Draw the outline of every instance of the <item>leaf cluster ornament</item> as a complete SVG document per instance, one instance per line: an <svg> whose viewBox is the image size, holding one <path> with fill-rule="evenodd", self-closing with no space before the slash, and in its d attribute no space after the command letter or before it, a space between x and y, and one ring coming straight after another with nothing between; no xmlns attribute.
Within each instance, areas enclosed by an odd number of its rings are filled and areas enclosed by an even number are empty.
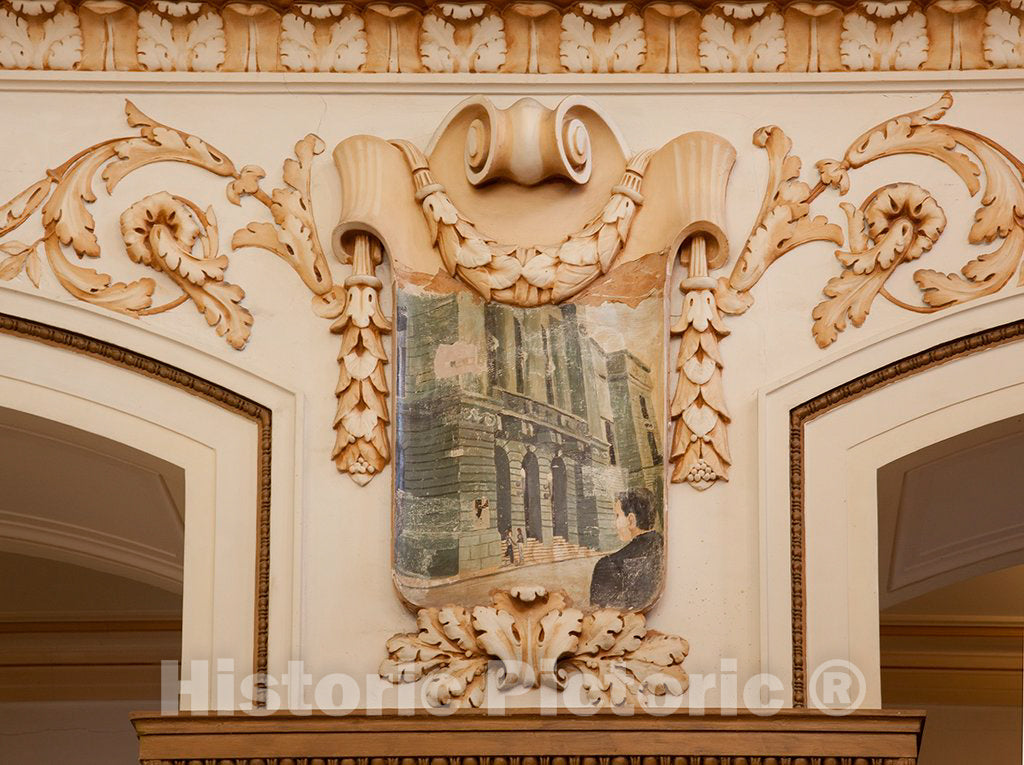
<svg viewBox="0 0 1024 765"><path fill-rule="evenodd" d="M611 268L626 242L632 222L643 202L640 188L652 151L639 152L630 160L620 183L615 186L602 211L582 228L556 245L528 245L502 244L484 234L457 209L442 185L435 181L424 153L409 141L393 141L402 152L413 174L414 183L433 242L448 273L461 279L487 300L527 307L561 302L575 295Z"/></svg>
<svg viewBox="0 0 1024 765"><path fill-rule="evenodd" d="M567 593L536 587L492 591L492 604L469 609L459 606L420 609L417 618L417 632L395 635L387 641L388 658L381 663L379 675L393 683L425 681L424 695L431 706L479 706L483 705L489 663L498 662L497 682L499 691L518 686L537 687L543 684L563 691L574 676L578 680L583 702L595 705L643 705L656 696L683 694L688 686L688 676L682 666L690 648L683 638L647 629L643 614L601 608L587 614L573 607Z"/></svg>

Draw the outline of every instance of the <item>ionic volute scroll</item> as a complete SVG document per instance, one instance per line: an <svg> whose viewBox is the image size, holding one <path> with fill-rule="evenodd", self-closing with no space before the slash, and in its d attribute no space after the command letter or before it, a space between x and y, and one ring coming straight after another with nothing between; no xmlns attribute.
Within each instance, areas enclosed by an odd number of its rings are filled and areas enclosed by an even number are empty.
<svg viewBox="0 0 1024 765"><path fill-rule="evenodd" d="M465 102L448 119L446 123L459 118L472 118L466 133L464 157L467 178L473 186L481 186L500 179L529 187L557 177L582 186L590 180L593 167L593 155L589 131L579 112L598 115L585 99L572 97L565 99L553 110L530 98L520 99L506 109L499 109L486 97L475 97Z"/></svg>

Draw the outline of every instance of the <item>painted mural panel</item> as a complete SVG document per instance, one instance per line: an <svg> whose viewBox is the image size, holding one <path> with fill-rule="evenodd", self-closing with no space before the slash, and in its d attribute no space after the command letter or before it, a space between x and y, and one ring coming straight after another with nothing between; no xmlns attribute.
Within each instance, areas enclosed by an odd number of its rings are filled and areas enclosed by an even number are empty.
<svg viewBox="0 0 1024 765"><path fill-rule="evenodd" d="M658 254L619 266L569 302L525 308L489 301L443 273L432 276L396 270L396 453L394 523L394 568L396 586L406 601L417 606L485 602L491 589L533 585L566 590L577 604L643 610L655 603L664 579L664 454L662 440L665 331L662 271L665 259Z"/></svg>

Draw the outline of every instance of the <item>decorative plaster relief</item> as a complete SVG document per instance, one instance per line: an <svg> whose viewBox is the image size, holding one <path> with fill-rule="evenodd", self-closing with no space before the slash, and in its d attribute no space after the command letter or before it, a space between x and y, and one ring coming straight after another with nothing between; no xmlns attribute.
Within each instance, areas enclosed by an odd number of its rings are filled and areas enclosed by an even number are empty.
<svg viewBox="0 0 1024 765"><path fill-rule="evenodd" d="M344 3L305 3L296 5L282 17L281 26L280 56L281 64L290 71L317 72L357 72L366 61L367 41L362 17L354 13L344 13L349 7Z"/></svg>
<svg viewBox="0 0 1024 765"><path fill-rule="evenodd" d="M997 292L1010 282L1020 265L1024 247L1024 163L996 142L976 132L938 122L953 104L952 96L946 92L933 106L896 117L869 130L853 142L841 161L825 160L816 163L823 182L845 194L849 188L849 171L888 156L917 153L941 161L961 178L973 198L983 192L967 240L972 244L999 243L996 250L969 260L956 275L928 269L916 270L913 278L922 293L920 305L905 302L891 294L884 285L900 265L926 255L941 236L946 224L946 216L930 192L913 183L894 183L874 190L857 209L847 202L841 205L848 219L849 250L835 252L844 269L840 276L830 279L823 291L828 298L813 309L813 334L819 346L826 347L836 340L848 320L861 327L878 293L899 307L920 313L930 313ZM1024 273L1020 274L1018 285L1024 284Z"/></svg>
<svg viewBox="0 0 1024 765"><path fill-rule="evenodd" d="M518 686L564 688L574 675L580 676L581 697L591 704L616 706L645 704L652 696L681 695L689 686L688 676L682 666L690 647L684 638L647 629L644 615L607 608L586 612L575 609L565 592L530 588L493 591L491 605L469 609L460 606L420 609L417 618L418 632L395 635L387 641L388 658L381 663L380 676L394 683L415 682L425 678L425 697L432 706L479 707L484 704L488 665L493 659L502 663L498 678L499 691Z"/></svg>
<svg viewBox="0 0 1024 765"><path fill-rule="evenodd" d="M266 207L274 223L254 222L233 236L232 247L260 246L289 263L312 294L312 308L341 336L334 457L339 469L364 484L390 462L386 336L392 327L379 302L385 286L377 274L386 254L400 252L422 271L440 268L486 299L528 308L572 299L616 266L652 253L665 252L684 266L682 307L671 331L681 338L670 415L674 422L671 478L703 489L728 476L731 461L726 430L730 418L721 388L725 365L719 342L729 333L722 315L740 315L753 304L752 289L774 261L807 241L844 243L840 228L810 213L810 204L829 187L847 193L850 171L887 156L923 153L954 170L981 204L968 238L972 244L999 242L996 250L968 261L957 275L922 268L914 273L923 304L906 303L884 286L900 264L926 256L945 228L946 215L928 191L905 181L874 190L858 209L844 203L850 233L847 249L835 253L844 270L824 288L826 299L813 309L813 335L821 348L833 343L849 321L860 327L878 294L907 310L930 313L997 292L1010 282L1024 258L1024 162L981 134L938 122L953 103L946 93L934 106L888 120L858 137L841 159L817 162L821 180L813 189L799 179L801 165L782 129L772 126L755 131L753 142L769 155L769 181L758 218L728 276L715 274L729 263L729 246L722 231L724 193L733 161L734 149L716 135L684 134L656 152L641 151L627 161L620 138L594 106L569 98L554 111L527 100L502 112L478 97L457 108L443 124L428 155L409 142L359 137L341 143L334 154L346 193L333 251L352 272L342 284L335 284L312 216L311 177L313 158L325 149L319 137L307 135L284 164L284 186L266 194L260 184L266 173L254 164L238 169L226 155L191 134L159 124L128 103L128 120L140 135L110 139L79 152L0 207L0 238L12 233L39 211L44 234L33 242L0 242L0 280L24 275L38 288L44 263L67 293L94 305L138 317L170 310L190 300L232 348L244 348L253 322L240 287L224 280L229 258L220 253L215 211L163 190L133 203L121 216L121 233L129 259L164 275L125 282L68 260L66 247L80 259L101 257L88 204L95 200L91 180L100 171L108 193L137 168L159 161L184 162L230 179L226 195L234 205L249 195ZM517 231L537 231L540 244L485 234L462 210L486 217L488 228L514 217ZM508 119L536 124L527 142L501 139L499 123ZM542 180L566 175L580 185L578 195ZM901 8L873 7L865 10L880 19L896 18ZM575 233L558 234L558 226L584 212ZM702 180L682 191L673 179L682 175ZM187 18L199 9L174 7L172 18ZM747 20L760 17L756 8L739 13ZM176 291L166 298L153 296L169 285ZM519 220L531 208L541 217Z"/></svg>
<svg viewBox="0 0 1024 765"><path fill-rule="evenodd" d="M502 16L492 13L486 3L437 3L432 12L423 17L420 41L420 53L422 65L429 72L498 72L505 62L506 46Z"/></svg>
<svg viewBox="0 0 1024 765"><path fill-rule="evenodd" d="M202 3L177 3L163 2L154 4L151 9L143 10L138 17L137 49L138 53L138 68L150 71L217 71L225 61L226 43L221 15L211 11L202 11Z"/></svg>
<svg viewBox="0 0 1024 765"><path fill-rule="evenodd" d="M1013 68L1024 66L1021 20L1024 10L1018 0L998 0L992 5L973 0L909 0L824 2L819 0L776 0L772 2L664 2L640 3L580 0L562 7L534 1L456 2L429 0L408 4L284 1L272 4L215 0L200 2L173 0L3 0L0 4L0 69L195 71L574 73L942 70Z"/></svg>
<svg viewBox="0 0 1024 765"><path fill-rule="evenodd" d="M824 187L813 190L800 180L801 160L790 154L792 143L779 127L769 126L754 132L753 143L768 152L769 176L762 205L750 234L728 277L709 275L709 271L723 267L729 260L728 243L720 227L716 238L701 232L689 233L676 250L687 273L679 288L684 292L683 312L671 331L681 337L677 362L678 378L669 413L676 423L672 443L673 482L688 482L696 489L706 489L719 479L727 479L731 461L726 430L729 417L721 385L724 362L718 343L729 333L721 314L741 315L754 303L750 291L774 261L807 242L822 240L842 244L842 231L822 216L809 217L810 204ZM727 162L720 151L720 164L714 176L720 180L716 189L704 191L716 211L710 220L723 220L719 211L724 204L725 186L735 153L730 146ZM714 156L709 145L702 154Z"/></svg>
<svg viewBox="0 0 1024 765"><path fill-rule="evenodd" d="M40 245L53 275L67 292L79 299L107 309L135 316L163 313L191 300L207 321L233 348L242 349L249 338L253 317L242 305L244 290L223 280L229 259L218 252L217 220L212 207L204 210L188 199L164 192L151 195L129 207L121 216L121 233L130 259L164 275L181 294L154 306L153 298L158 282L149 275L127 283L113 281L110 275L75 264L67 258L65 247L70 247L79 259L101 257L94 220L86 205L96 200L91 182L99 170L109 195L124 177L141 167L156 162L180 162L197 166L217 175L229 177L237 173L229 157L193 135L159 124L127 101L126 112L129 125L139 128L140 136L110 139L78 153L0 207L0 237L10 234L40 209L44 235L30 243L11 241L0 243L0 278L11 280L23 270L38 288L40 281Z"/></svg>
<svg viewBox="0 0 1024 765"><path fill-rule="evenodd" d="M409 141L396 141L409 164L426 219L434 235L434 244L449 274L460 278L486 299L522 306L535 306L564 300L576 294L610 268L623 246L636 211L644 202L639 190L651 152L641 152L631 160L622 179L598 216L560 243L541 245L503 244L482 233L459 212L441 184L434 179L424 154Z"/></svg>
<svg viewBox="0 0 1024 765"><path fill-rule="evenodd" d="M701 66L708 72L738 72L751 71L768 72L780 70L785 62L786 52L786 42L783 29L783 16L774 10L770 11L768 3L722 3L715 7L717 12L707 13L703 18L699 49Z"/></svg>

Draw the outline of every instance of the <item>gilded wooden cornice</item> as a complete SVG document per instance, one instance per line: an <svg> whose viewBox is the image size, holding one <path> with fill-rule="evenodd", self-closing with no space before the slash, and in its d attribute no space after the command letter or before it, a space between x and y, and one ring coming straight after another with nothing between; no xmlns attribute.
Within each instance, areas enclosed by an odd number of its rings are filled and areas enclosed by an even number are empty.
<svg viewBox="0 0 1024 765"><path fill-rule="evenodd" d="M493 2L300 2L281 0L257 2L149 0L5 0L0 3L0 70L349 72L354 73L609 73L834 72L842 71L1015 69L1024 66L1023 0L897 0L754 2L534 2L530 0L497 0Z"/></svg>
<svg viewBox="0 0 1024 765"><path fill-rule="evenodd" d="M154 713L134 713L132 721L140 740L140 761L145 765L190 765L196 763L243 765L561 765L915 765L925 714L912 711L861 711L838 718L817 711L779 710L775 715L761 716L746 710L692 714L683 711L664 716L640 715L624 717L607 711L584 716L542 714L532 710L509 710L504 715L464 712L438 718L420 711L414 714L356 712L336 718L322 713L300 715L281 713L257 717L225 714L160 716Z"/></svg>

